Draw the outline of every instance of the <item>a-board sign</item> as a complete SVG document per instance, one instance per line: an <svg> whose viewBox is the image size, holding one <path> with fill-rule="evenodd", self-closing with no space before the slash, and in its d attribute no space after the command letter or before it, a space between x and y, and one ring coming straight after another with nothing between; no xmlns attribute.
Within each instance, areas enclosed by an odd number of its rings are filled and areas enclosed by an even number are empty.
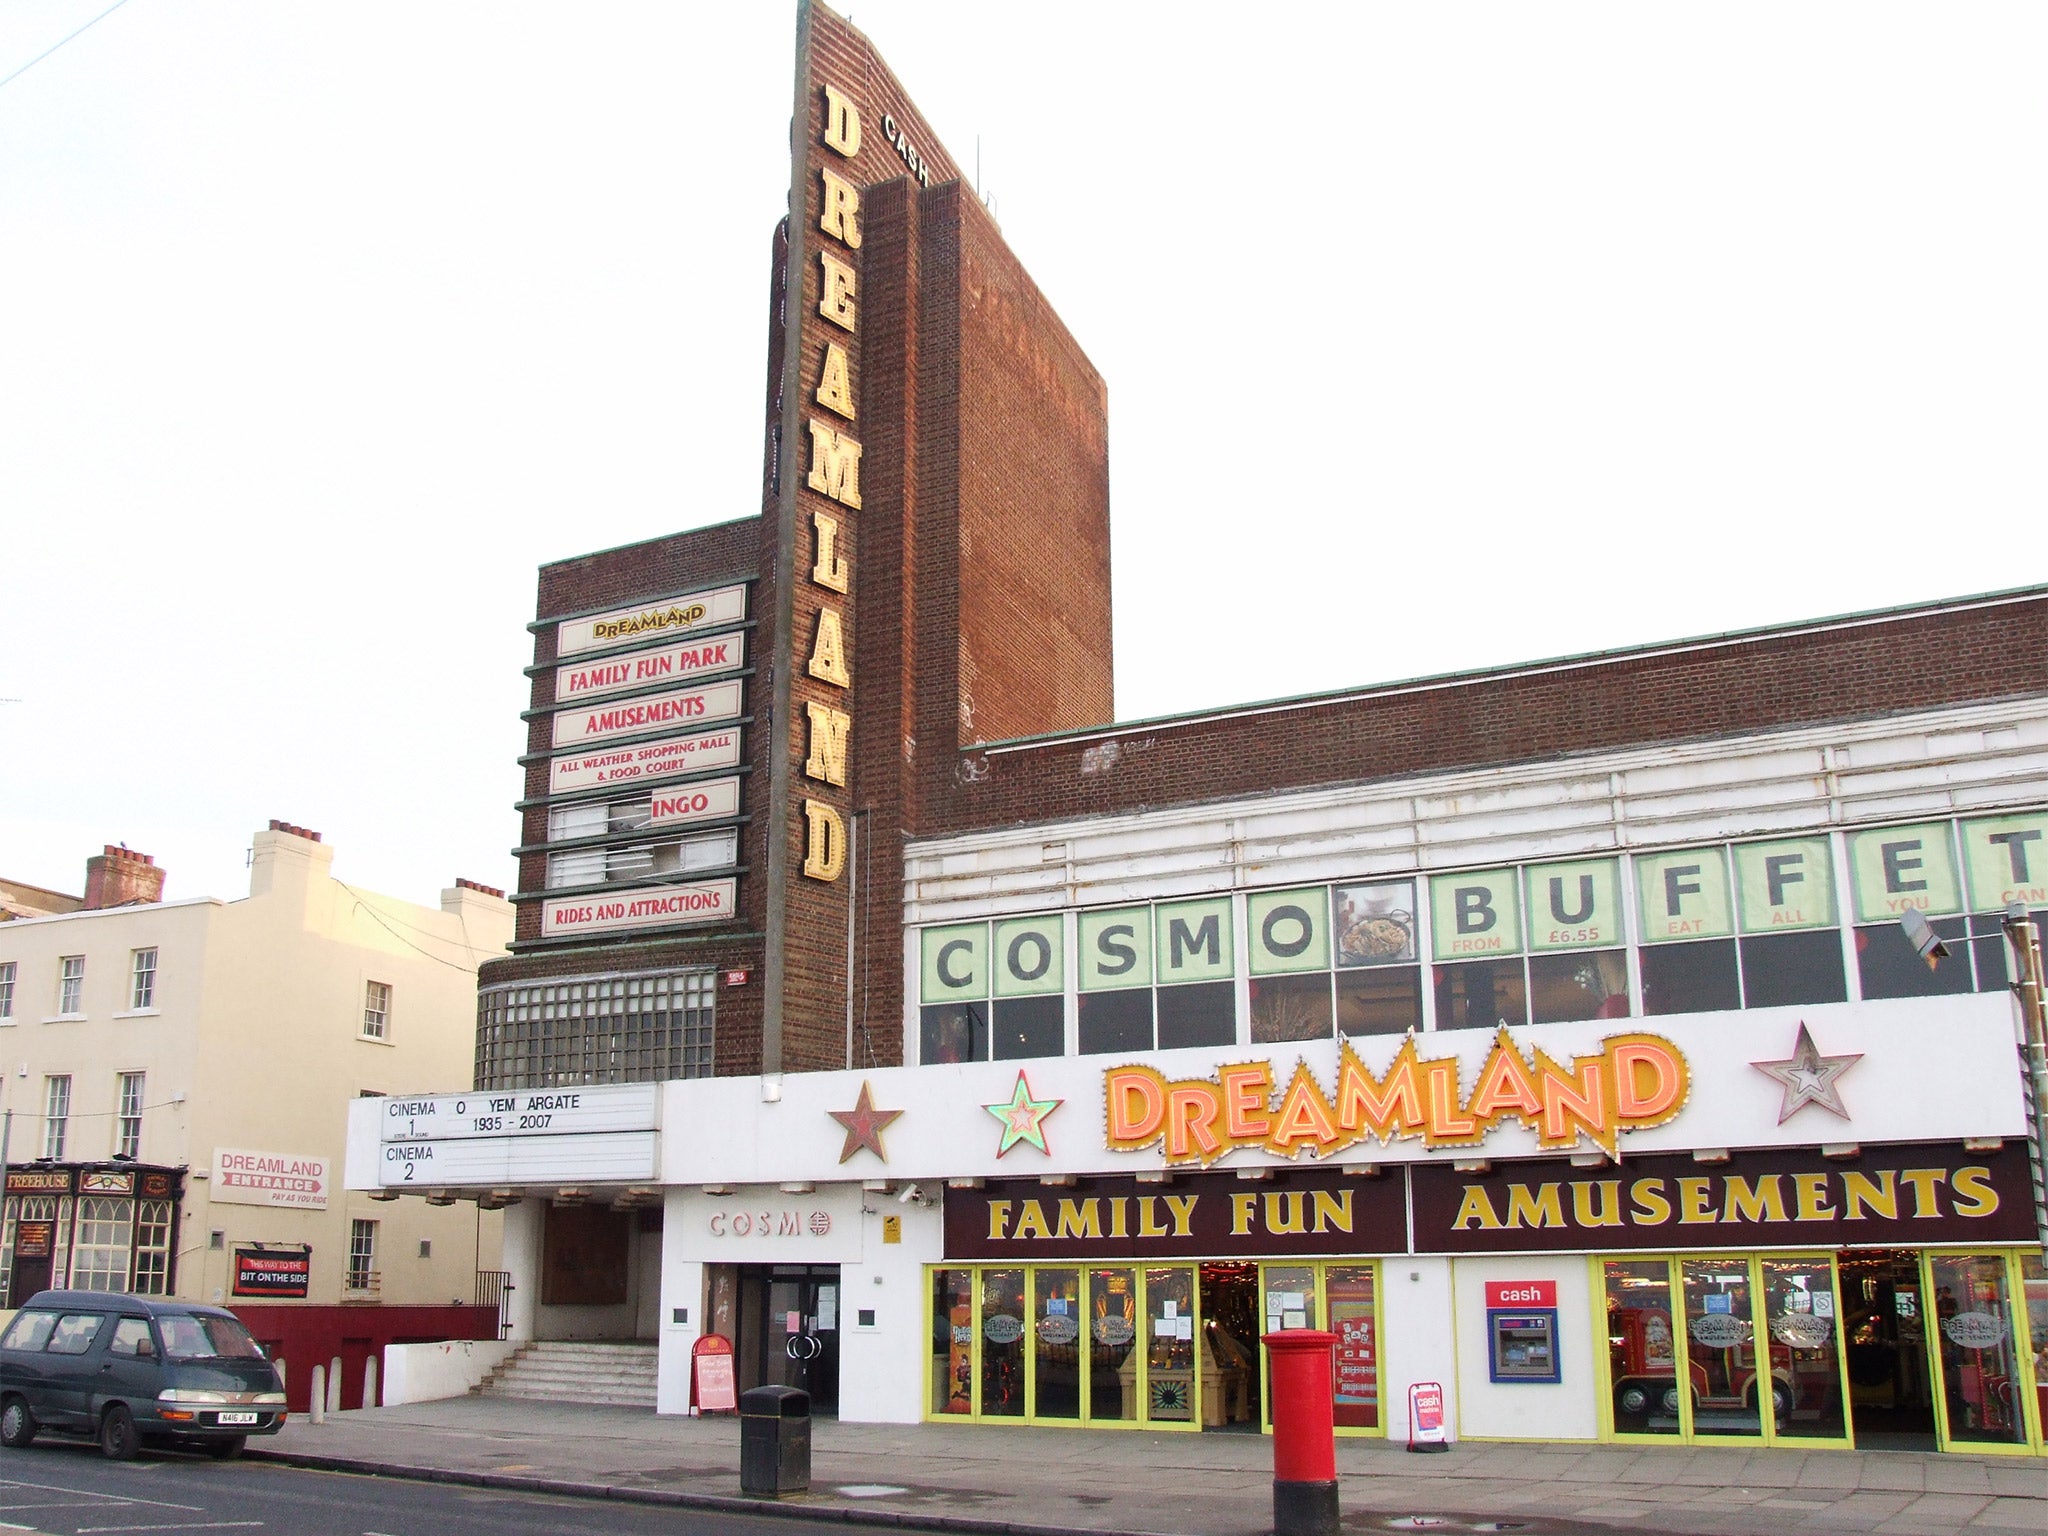
<svg viewBox="0 0 2048 1536"><path fill-rule="evenodd" d="M737 1402L733 1364L732 1343L721 1335L707 1334L696 1341L692 1348L691 1410L695 1413L736 1412Z"/></svg>
<svg viewBox="0 0 2048 1536"><path fill-rule="evenodd" d="M1444 1396L1442 1385L1436 1382L1417 1382L1411 1384L1408 1390L1410 1428L1409 1445L1411 1449L1444 1449L1447 1445Z"/></svg>

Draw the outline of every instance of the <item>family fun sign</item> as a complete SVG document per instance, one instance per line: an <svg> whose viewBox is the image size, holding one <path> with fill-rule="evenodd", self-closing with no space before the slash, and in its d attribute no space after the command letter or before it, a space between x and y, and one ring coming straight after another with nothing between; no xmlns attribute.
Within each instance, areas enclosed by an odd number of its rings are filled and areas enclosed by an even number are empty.
<svg viewBox="0 0 2048 1536"><path fill-rule="evenodd" d="M1158 1147L1167 1163L1209 1165L1238 1149L1255 1148L1284 1158L1332 1156L1373 1136L1381 1145L1417 1137L1429 1148L1476 1146L1498 1125L1514 1121L1530 1128L1544 1150L1568 1150L1585 1140L1614 1156L1620 1133L1668 1124L1684 1109L1692 1071L1680 1049L1661 1036L1636 1032L1608 1037L1599 1053L1559 1062L1538 1046L1526 1055L1504 1027L1467 1091L1456 1056L1423 1057L1410 1035L1384 1070L1375 1074L1347 1039L1340 1046L1333 1090L1326 1092L1304 1060L1281 1088L1268 1061L1221 1065L1207 1078L1170 1080L1151 1066L1129 1063L1104 1073L1105 1140L1112 1151L1136 1152Z"/></svg>

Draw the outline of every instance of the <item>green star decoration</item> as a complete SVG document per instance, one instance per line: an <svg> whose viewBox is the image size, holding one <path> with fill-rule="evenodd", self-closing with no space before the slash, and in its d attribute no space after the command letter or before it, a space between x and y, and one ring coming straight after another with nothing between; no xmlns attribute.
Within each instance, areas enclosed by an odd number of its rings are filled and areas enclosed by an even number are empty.
<svg viewBox="0 0 2048 1536"><path fill-rule="evenodd" d="M1010 1100L982 1106L1003 1125L998 1154L998 1158L1020 1143L1027 1143L1050 1156L1043 1123L1065 1101L1058 1099L1034 1100L1025 1072L1020 1070Z"/></svg>

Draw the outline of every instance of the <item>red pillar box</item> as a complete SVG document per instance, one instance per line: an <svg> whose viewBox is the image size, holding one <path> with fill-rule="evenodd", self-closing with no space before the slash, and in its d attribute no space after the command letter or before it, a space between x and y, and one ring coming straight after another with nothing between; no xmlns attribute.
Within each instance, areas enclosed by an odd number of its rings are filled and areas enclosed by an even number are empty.
<svg viewBox="0 0 2048 1536"><path fill-rule="evenodd" d="M1264 1334L1261 1340L1268 1350L1274 1455L1274 1536L1336 1536L1339 1531L1339 1498L1334 1453L1334 1349L1337 1337L1328 1331L1298 1329Z"/></svg>

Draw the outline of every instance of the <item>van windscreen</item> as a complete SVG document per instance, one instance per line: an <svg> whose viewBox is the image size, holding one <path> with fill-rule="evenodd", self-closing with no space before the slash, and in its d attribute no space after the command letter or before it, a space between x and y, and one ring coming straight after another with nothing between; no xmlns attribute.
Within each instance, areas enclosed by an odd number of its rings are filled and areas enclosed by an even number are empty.
<svg viewBox="0 0 2048 1536"><path fill-rule="evenodd" d="M216 1358L262 1358L260 1350L244 1327L236 1319L220 1316L160 1315L157 1320L167 1359L190 1360Z"/></svg>

